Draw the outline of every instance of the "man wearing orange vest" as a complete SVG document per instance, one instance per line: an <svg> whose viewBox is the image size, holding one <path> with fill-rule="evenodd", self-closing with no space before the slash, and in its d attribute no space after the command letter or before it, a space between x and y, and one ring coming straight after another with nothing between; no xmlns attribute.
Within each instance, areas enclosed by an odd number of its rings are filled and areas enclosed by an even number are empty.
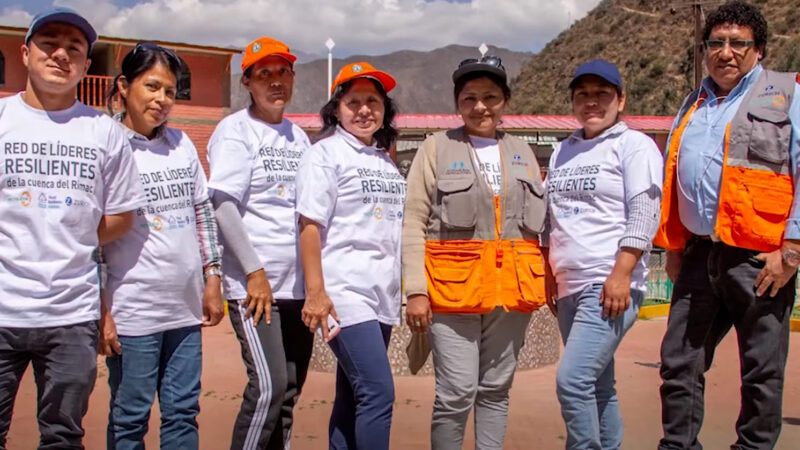
<svg viewBox="0 0 800 450"><path fill-rule="evenodd" d="M709 75L687 99L673 125L667 149L661 221L655 244L667 249L667 273L675 284L667 329L661 348L661 387L663 436L658 449L703 449L697 438L703 420L704 373L710 368L716 346L732 327L736 328L741 365L741 408L736 425L738 438L732 449L773 449L780 432L784 372L788 349L790 316L795 294L795 280L800 258L800 211L794 197L800 155L800 78L795 74L768 71L758 63L766 53L767 23L758 9L740 1L729 2L708 15L705 26L705 60Z"/></svg>

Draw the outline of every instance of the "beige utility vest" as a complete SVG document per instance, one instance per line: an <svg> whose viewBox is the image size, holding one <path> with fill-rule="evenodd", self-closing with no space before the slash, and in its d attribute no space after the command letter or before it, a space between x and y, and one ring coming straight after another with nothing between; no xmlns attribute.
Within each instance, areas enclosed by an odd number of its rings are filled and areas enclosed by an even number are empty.
<svg viewBox="0 0 800 450"><path fill-rule="evenodd" d="M436 151L436 188L431 195L431 213L428 221L425 260L429 294L434 312L487 313L500 306L508 310L529 312L544 304L544 262L537 239L543 228L546 210L545 195L540 169L533 152L528 144L506 133L497 132L502 164L502 193L496 197L476 161L475 150L463 128L433 134Z"/></svg>

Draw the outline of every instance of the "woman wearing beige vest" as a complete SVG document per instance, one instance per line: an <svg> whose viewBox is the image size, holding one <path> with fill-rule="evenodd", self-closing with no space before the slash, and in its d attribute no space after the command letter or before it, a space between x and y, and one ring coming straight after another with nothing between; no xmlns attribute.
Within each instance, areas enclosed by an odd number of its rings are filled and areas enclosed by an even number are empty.
<svg viewBox="0 0 800 450"><path fill-rule="evenodd" d="M545 303L545 266L538 240L545 217L544 191L536 158L528 144L496 129L510 96L506 73L498 57L488 56L463 61L453 74L455 103L466 126L434 134L425 141L415 157L409 173L403 232L403 268L408 299L407 322L414 333L430 333L436 381L431 437L432 449L461 449L467 416L475 406L476 449L502 449L505 434L509 391L531 313Z"/></svg>

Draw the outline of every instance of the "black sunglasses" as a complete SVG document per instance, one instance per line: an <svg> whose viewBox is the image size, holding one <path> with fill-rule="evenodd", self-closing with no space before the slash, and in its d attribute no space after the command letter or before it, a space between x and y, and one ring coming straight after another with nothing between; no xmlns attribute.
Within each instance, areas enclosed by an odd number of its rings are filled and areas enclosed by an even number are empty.
<svg viewBox="0 0 800 450"><path fill-rule="evenodd" d="M176 63L178 67L183 67L182 61L173 51L151 42L146 42L142 41L137 43L133 50L132 54L135 55L138 51L145 50L158 51L163 53L175 63Z"/></svg>
<svg viewBox="0 0 800 450"><path fill-rule="evenodd" d="M500 57L492 55L487 55L480 58L470 58L462 60L459 64L459 68L465 65L478 63L482 64L486 64L500 69L505 72L505 68L502 64L502 61Z"/></svg>

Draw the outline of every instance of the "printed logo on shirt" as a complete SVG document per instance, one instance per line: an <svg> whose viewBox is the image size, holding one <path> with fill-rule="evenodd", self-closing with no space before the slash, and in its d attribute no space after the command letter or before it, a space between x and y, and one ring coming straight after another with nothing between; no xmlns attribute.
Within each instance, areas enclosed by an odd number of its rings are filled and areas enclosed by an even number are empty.
<svg viewBox="0 0 800 450"><path fill-rule="evenodd" d="M88 202L84 200L76 200L69 196L67 196L64 201L64 204L69 207L85 207L89 206L89 202Z"/></svg>
<svg viewBox="0 0 800 450"><path fill-rule="evenodd" d="M286 198L287 194L290 190L289 190L283 185L278 185L278 186L274 188L267 191L268 194L277 196L281 198Z"/></svg>
<svg viewBox="0 0 800 450"><path fill-rule="evenodd" d="M12 196L7 199L8 202L13 203L19 203L21 206L26 207L30 205L32 199L31 195L28 191L24 191L18 196Z"/></svg>
<svg viewBox="0 0 800 450"><path fill-rule="evenodd" d="M374 210L374 211L373 215L376 220L381 220L383 217L383 209L380 207L376 207Z"/></svg>
<svg viewBox="0 0 800 450"><path fill-rule="evenodd" d="M38 197L38 207L44 209L59 209L61 206L61 202L56 195L46 195L45 193L41 193Z"/></svg>
<svg viewBox="0 0 800 450"><path fill-rule="evenodd" d="M161 231L163 228L163 222L161 218L159 217L155 217L154 219L147 224L150 228L156 231Z"/></svg>
<svg viewBox="0 0 800 450"><path fill-rule="evenodd" d="M456 161L452 165L445 169L445 175L450 175L463 174L467 175L472 174L471 170L467 168L464 161Z"/></svg>

